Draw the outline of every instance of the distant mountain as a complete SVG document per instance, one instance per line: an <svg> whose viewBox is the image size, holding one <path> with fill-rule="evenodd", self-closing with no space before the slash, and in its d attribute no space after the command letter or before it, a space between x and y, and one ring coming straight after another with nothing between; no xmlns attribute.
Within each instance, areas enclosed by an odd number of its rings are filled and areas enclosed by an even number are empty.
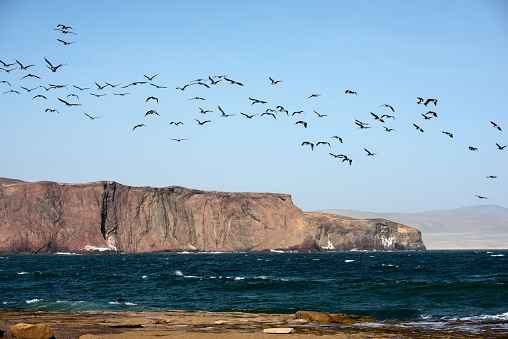
<svg viewBox="0 0 508 339"><path fill-rule="evenodd" d="M492 205L478 205L467 207L442 210L428 211L417 213L377 213L346 209L323 210L322 212L341 215L361 219L368 219L381 218L397 222L421 230L423 241L428 249L461 248L508 248L508 208Z"/></svg>

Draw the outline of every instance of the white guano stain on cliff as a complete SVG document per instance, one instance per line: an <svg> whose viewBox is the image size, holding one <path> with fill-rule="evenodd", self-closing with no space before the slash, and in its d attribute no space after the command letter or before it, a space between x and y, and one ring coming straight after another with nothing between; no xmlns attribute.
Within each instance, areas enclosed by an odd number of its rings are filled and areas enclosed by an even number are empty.
<svg viewBox="0 0 508 339"><path fill-rule="evenodd" d="M322 249L329 250L334 250L335 248L331 242L329 238L328 237L328 242L327 246L321 246Z"/></svg>
<svg viewBox="0 0 508 339"><path fill-rule="evenodd" d="M381 240L384 247L386 249L392 245L395 239L395 237L391 236L392 237L387 237L385 238L381 237Z"/></svg>
<svg viewBox="0 0 508 339"><path fill-rule="evenodd" d="M112 237L108 237L107 242L107 247L100 247L88 245L87 244L84 248L84 250L89 251L97 251L101 252L108 251L117 251L117 247L115 245L115 239Z"/></svg>

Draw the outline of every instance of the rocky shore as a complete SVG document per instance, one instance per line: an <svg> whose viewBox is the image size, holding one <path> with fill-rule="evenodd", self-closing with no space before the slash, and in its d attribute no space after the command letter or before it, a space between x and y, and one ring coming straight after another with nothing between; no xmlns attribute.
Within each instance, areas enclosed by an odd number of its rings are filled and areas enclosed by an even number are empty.
<svg viewBox="0 0 508 339"><path fill-rule="evenodd" d="M17 325L21 330L30 326L18 324L40 325L40 329L45 328L41 333L50 333L57 339L74 339L167 338L171 337L195 339L216 338L266 338L281 337L296 338L331 337L340 339L383 338L506 338L506 328L502 322L473 323L465 321L446 322L437 320L414 320L392 321L380 323L376 319L342 314L331 314L324 312L316 312L300 311L295 314L258 314L234 312L170 311L151 312L147 311L103 312L55 312L40 310L16 309L0 309L0 338L15 338L12 334ZM41 335L24 338L45 338Z"/></svg>

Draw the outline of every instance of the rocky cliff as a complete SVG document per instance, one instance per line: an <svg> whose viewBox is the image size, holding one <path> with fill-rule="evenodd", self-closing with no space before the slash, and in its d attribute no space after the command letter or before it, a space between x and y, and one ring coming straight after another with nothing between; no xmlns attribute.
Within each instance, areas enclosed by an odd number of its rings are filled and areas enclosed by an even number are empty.
<svg viewBox="0 0 508 339"><path fill-rule="evenodd" d="M36 182L30 183L3 178L0 182L0 253L47 253L62 252L85 253L108 252L123 253L173 251L264 251L273 249L302 251L315 250L421 250L425 249L418 230L385 220L361 220L322 213L304 213L293 204L289 195L266 193L235 193L203 191L174 186L161 188L125 186L115 182L97 182L82 184L65 184L53 182Z"/></svg>

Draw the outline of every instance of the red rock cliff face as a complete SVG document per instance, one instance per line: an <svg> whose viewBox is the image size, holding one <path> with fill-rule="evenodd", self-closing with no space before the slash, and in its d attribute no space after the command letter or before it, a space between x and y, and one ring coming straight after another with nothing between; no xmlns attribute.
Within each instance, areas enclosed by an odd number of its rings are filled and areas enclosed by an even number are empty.
<svg viewBox="0 0 508 339"><path fill-rule="evenodd" d="M64 184L52 182L38 182L0 181L0 253L43 253L66 252L86 253L105 252L120 252L125 253L192 250L201 251L261 251L273 249L301 250L346 249L362 244L360 249L424 249L418 230L410 229L414 237L398 238L399 248L393 248L393 242L386 241L383 229L363 220L356 223L369 231L361 231L362 241L354 241L357 228L349 225L346 237L339 219L329 217L315 218L314 213L304 213L293 204L289 195L265 193L233 193L201 191L174 186L161 188L143 187L131 187L112 182L100 182L81 184ZM402 232L391 227L389 237Z"/></svg>

